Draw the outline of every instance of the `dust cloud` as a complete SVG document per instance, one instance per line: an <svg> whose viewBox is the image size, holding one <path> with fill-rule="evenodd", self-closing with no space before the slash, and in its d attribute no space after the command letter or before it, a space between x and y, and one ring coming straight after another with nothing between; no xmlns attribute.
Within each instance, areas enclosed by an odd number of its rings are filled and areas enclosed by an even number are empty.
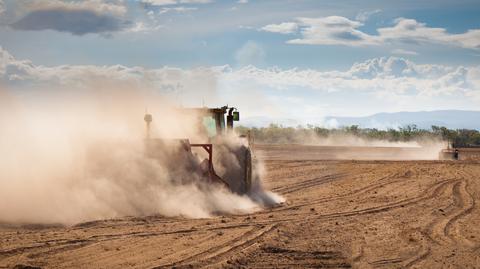
<svg viewBox="0 0 480 269"><path fill-rule="evenodd" d="M440 139L435 138L423 139L408 141L392 141L377 139L368 139L351 135L332 135L325 138L316 138L310 141L306 144L313 145L335 147L340 148L334 155L334 159L349 159L370 160L374 159L381 160L438 160L440 151L445 148L446 143ZM342 151L341 147L345 148Z"/></svg>
<svg viewBox="0 0 480 269"><path fill-rule="evenodd" d="M204 137L200 134L195 121L182 115L169 99L153 91L131 85L108 85L102 84L90 89L74 90L31 90L19 93L0 87L0 223L51 223L72 224L92 220L114 218L125 216L159 215L198 218L209 217L215 214L231 214L252 212L282 201L279 197L262 189L258 170L254 171L255 185L254 191L245 195L235 194L218 185L209 183L198 173L193 172L179 159L149 158L146 153L143 116L146 110L153 115L152 136L170 139L179 138L189 138L191 143L205 143ZM235 167L235 158L224 158L222 165L216 164L219 174L227 174L229 165ZM238 149L242 142L228 143L232 151ZM192 155L190 162L200 162L199 158ZM216 160L222 152L218 149ZM171 143L178 146L178 140Z"/></svg>
<svg viewBox="0 0 480 269"><path fill-rule="evenodd" d="M281 136L274 141L258 141L257 150L258 154L264 159L287 160L295 159L298 160L401 160L438 160L441 151L447 147L447 143L440 138L430 137L419 138L411 141L392 141L377 139L369 139L349 134L331 134L325 137L317 135L312 132L299 132L289 136L287 141L282 141ZM268 151L263 149L268 147ZM261 146L262 142L265 146Z"/></svg>

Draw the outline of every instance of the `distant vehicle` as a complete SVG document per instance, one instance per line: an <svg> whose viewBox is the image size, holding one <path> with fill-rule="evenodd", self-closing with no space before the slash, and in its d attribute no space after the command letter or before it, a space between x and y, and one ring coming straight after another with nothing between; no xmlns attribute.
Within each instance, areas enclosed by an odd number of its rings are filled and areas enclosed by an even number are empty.
<svg viewBox="0 0 480 269"><path fill-rule="evenodd" d="M439 154L439 159L442 160L459 160L459 159L463 160L468 159L478 159L478 157L480 150L480 145L472 145L468 144L461 147L457 147L454 143L448 143L448 145L446 149L442 149L440 153Z"/></svg>

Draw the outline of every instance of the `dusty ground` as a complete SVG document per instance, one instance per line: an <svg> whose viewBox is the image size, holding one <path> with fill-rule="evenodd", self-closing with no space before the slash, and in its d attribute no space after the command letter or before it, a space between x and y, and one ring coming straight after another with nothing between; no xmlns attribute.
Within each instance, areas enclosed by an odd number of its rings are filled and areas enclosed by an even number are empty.
<svg viewBox="0 0 480 269"><path fill-rule="evenodd" d="M20 264L49 268L136 268L205 267L288 268L297 267L334 268L480 268L480 164L472 161L387 161L307 160L307 156L318 159L312 151L321 149L306 148L303 153L297 149L294 153L263 146L258 154L266 158L266 186L287 198L287 203L280 207L247 215L218 217L210 219L167 218L156 216L90 222L71 227L50 227L32 225L20 228L4 225L0 230L0 268L8 268Z"/></svg>

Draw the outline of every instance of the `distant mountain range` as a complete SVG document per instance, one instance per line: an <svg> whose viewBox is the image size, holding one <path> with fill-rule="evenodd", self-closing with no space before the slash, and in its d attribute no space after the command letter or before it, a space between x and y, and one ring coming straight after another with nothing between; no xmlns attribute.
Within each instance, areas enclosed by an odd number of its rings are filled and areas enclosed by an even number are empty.
<svg viewBox="0 0 480 269"><path fill-rule="evenodd" d="M354 125L358 125L362 128L374 128L381 129L396 128L414 124L419 128L428 129L433 125L442 126L452 129L475 129L480 130L480 111L448 110L439 110L435 111L404 112L386 113L378 113L370 116L360 117L342 117L330 116L320 119L316 119L309 121L303 121L292 119L286 119L262 117L253 117L242 120L241 124L250 127L262 127L267 126L272 123L279 124L283 126L297 126L301 124L310 123L314 125L318 125L330 128Z"/></svg>

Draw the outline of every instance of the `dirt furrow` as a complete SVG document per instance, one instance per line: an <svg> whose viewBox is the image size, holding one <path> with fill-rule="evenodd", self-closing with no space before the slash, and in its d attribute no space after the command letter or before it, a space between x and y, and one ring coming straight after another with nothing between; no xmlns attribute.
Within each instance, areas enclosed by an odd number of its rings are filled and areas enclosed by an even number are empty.
<svg viewBox="0 0 480 269"><path fill-rule="evenodd" d="M403 181L405 180L402 178L397 179L386 182L380 182L382 181L393 176L394 175L388 175L390 176L385 176L375 180L375 182L380 181L378 182L349 192L349 193L333 196L319 198L315 199L311 199L308 203L296 203L290 206L286 206L277 208L272 211L287 211L296 208L304 206L309 206L342 199L355 197L361 194L377 190L389 185ZM349 178L350 180L354 180L353 178Z"/></svg>
<svg viewBox="0 0 480 269"><path fill-rule="evenodd" d="M475 202L472 196L468 191L468 181L462 181L460 185L456 185L454 192L460 201L460 210L454 214L446 224L444 228L444 234L450 238L451 238L457 242L470 247L474 247L476 245L461 235L461 231L453 227L458 220L470 214L475 206Z"/></svg>
<svg viewBox="0 0 480 269"><path fill-rule="evenodd" d="M385 205L350 211L335 213L318 215L311 218L324 219L329 218L348 217L360 215L384 212L389 210L407 206L416 204L424 200L430 199L436 197L436 194L441 190L449 183L453 180L446 180L435 184L430 188L427 192L417 197L404 199L393 203L389 203Z"/></svg>
<svg viewBox="0 0 480 269"><path fill-rule="evenodd" d="M269 226L259 227L255 227L243 234L227 242L213 247L202 252L181 260L179 260L173 263L158 266L153 268L167 268L176 267L184 265L188 265L196 267L200 266L205 263L211 263L215 260L228 255L227 254L231 253L243 248L247 247L252 244L260 237L269 232L277 226L274 224Z"/></svg>

